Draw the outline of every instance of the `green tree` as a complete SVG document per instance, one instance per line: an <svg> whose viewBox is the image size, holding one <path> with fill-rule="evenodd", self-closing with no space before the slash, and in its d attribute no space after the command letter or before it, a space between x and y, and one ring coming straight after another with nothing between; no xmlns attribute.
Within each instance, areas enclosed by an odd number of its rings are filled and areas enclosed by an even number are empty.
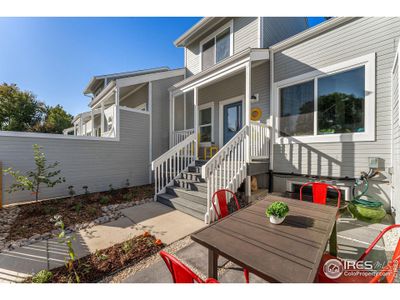
<svg viewBox="0 0 400 300"><path fill-rule="evenodd" d="M42 132L62 134L64 129L68 128L72 126L72 122L73 116L66 112L62 106L61 105L57 105L53 107L47 107L46 112L44 123L42 127Z"/></svg>
<svg viewBox="0 0 400 300"><path fill-rule="evenodd" d="M11 193L17 191L21 191L28 190L32 192L35 196L36 202L39 198L39 193L42 184L48 187L52 187L65 181L65 177L58 177L62 170L54 170L59 164L59 162L55 162L50 164L47 163L47 160L44 152L41 150L44 148L36 144L33 145L35 166L36 166L35 170L30 171L25 174L27 175L22 175L20 171L16 171L11 168L5 169L3 173L11 175L15 179L15 183L14 183L9 187L8 192Z"/></svg>
<svg viewBox="0 0 400 300"><path fill-rule="evenodd" d="M35 95L27 91L22 91L14 84L9 84L3 83L0 87L0 130L9 131L32 131L35 126L43 120L44 114L46 109L44 103L37 100Z"/></svg>

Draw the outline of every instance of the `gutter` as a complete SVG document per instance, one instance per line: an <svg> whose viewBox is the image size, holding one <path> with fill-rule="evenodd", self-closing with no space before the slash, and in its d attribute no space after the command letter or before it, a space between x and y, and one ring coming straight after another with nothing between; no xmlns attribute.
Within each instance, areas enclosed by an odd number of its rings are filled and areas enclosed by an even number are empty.
<svg viewBox="0 0 400 300"><path fill-rule="evenodd" d="M269 48L275 52L277 51L281 51L304 41L312 38L326 32L345 23L355 20L358 17L336 17L323 22L316 26L310 28L295 35L273 45Z"/></svg>
<svg viewBox="0 0 400 300"><path fill-rule="evenodd" d="M189 38L196 33L214 19L216 19L213 17L205 17L203 18L193 26L174 41L174 45L177 47L180 47L185 46L185 40Z"/></svg>

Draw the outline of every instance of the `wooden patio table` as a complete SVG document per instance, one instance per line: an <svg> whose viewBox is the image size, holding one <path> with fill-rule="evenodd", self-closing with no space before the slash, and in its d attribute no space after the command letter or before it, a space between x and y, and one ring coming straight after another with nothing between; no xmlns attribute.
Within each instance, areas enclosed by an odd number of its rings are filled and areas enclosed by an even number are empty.
<svg viewBox="0 0 400 300"><path fill-rule="evenodd" d="M272 195L268 195L265 199L261 200L222 219L196 232L191 235L192 240L208 248L208 276L218 280L217 263L219 254L224 257L264 279L270 282L313 282L317 272L323 254L329 240L331 254L336 256L337 252L336 231L336 218L338 211L337 207L328 206ZM287 203L289 207L289 212L282 224L277 225L271 224L265 213L267 206L275 201L281 201Z"/></svg>

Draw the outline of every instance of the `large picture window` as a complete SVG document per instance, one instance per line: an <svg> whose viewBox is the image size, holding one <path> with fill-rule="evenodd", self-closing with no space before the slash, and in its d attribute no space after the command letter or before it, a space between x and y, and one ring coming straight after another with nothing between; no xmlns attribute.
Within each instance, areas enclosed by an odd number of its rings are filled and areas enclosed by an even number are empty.
<svg viewBox="0 0 400 300"><path fill-rule="evenodd" d="M363 141L375 140L375 53L349 61L332 66L277 83L277 90L279 99L278 106L278 124L277 137L282 141L296 142Z"/></svg>
<svg viewBox="0 0 400 300"><path fill-rule="evenodd" d="M364 132L365 100L365 66L317 79L318 85L318 134L350 133L359 132Z"/></svg>
<svg viewBox="0 0 400 300"><path fill-rule="evenodd" d="M224 27L219 31L211 37L208 38L200 43L201 55L201 64L202 70L204 70L223 60L231 55L232 49L231 41L232 29L230 25L229 27L225 28Z"/></svg>

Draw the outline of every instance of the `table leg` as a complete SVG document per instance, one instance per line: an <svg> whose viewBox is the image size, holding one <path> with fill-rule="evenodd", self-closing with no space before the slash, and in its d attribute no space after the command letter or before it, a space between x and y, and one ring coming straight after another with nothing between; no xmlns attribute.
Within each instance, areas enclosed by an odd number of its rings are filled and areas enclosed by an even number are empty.
<svg viewBox="0 0 400 300"><path fill-rule="evenodd" d="M329 244L329 251L331 255L336 257L337 255L337 225L335 221L335 223L330 237Z"/></svg>
<svg viewBox="0 0 400 300"><path fill-rule="evenodd" d="M218 260L218 256L216 252L210 249L208 249L208 277L211 278L218 279L218 266L217 264Z"/></svg>

